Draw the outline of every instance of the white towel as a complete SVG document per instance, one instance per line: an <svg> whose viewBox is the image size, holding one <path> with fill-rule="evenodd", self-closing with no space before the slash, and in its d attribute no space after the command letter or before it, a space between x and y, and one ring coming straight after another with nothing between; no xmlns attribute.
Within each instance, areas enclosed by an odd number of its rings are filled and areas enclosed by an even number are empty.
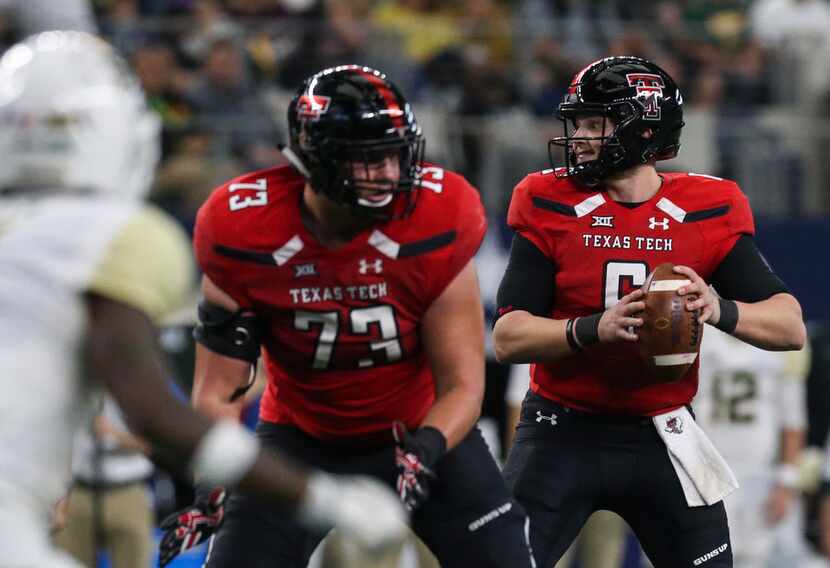
<svg viewBox="0 0 830 568"><path fill-rule="evenodd" d="M703 431L697 424L685 406L676 410L653 417L654 425L665 444L672 464L683 488L687 503L691 507L710 505L717 503L738 488L739 484L734 474L726 462Z"/></svg>

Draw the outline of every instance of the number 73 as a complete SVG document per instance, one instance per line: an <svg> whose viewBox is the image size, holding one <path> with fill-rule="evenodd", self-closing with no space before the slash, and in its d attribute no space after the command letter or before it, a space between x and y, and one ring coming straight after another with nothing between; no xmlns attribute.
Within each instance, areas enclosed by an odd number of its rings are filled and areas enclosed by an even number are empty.
<svg viewBox="0 0 830 568"><path fill-rule="evenodd" d="M365 335L369 333L371 324L379 325L381 340L369 342L369 348L372 352L381 351L385 352L387 362L392 363L400 360L403 354L400 342L398 338L399 334L393 307L389 305L379 305L367 307L350 309L349 320L352 335ZM314 327L320 330L313 356L312 368L316 370L324 370L329 368L340 328L340 311L319 312L315 311L297 310L294 315L294 328L301 331L311 331ZM358 358L357 368L367 368L376 365L372 357Z"/></svg>

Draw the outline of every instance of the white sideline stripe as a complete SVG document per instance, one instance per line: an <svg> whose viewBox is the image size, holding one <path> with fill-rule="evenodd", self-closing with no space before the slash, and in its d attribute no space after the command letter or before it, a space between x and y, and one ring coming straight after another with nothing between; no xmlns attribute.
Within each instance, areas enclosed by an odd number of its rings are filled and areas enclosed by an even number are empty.
<svg viewBox="0 0 830 568"><path fill-rule="evenodd" d="M400 244L394 241L379 230L374 230L370 236L368 243L380 252L390 258L395 259L397 258L400 248Z"/></svg>
<svg viewBox="0 0 830 568"><path fill-rule="evenodd" d="M276 250L272 253L272 257L273 257L278 266L282 266L303 249L304 244L299 235L295 235L286 243L280 248Z"/></svg>
<svg viewBox="0 0 830 568"><path fill-rule="evenodd" d="M687 212L668 199L664 197L657 202L656 207L665 213L669 215L678 222L682 223L684 220Z"/></svg>
<svg viewBox="0 0 830 568"><path fill-rule="evenodd" d="M605 203L606 201L602 194L595 194L574 206L574 209L578 217L582 217L590 213Z"/></svg>
<svg viewBox="0 0 830 568"><path fill-rule="evenodd" d="M679 353L681 354L659 355L653 356L655 366L670 366L688 364L693 363L697 357L698 353Z"/></svg>
<svg viewBox="0 0 830 568"><path fill-rule="evenodd" d="M664 280L652 281L648 291L651 292L658 292L675 291L682 287L691 283L691 281L687 279L682 280L676 279L678 280Z"/></svg>

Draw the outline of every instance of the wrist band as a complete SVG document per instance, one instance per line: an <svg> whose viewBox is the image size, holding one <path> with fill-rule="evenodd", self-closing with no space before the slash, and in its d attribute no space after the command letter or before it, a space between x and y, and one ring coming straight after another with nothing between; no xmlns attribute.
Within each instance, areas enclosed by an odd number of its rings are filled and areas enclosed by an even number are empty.
<svg viewBox="0 0 830 568"><path fill-rule="evenodd" d="M565 330L567 342L573 351L582 351L582 347L576 342L574 335L574 319L569 319L566 323L566 328Z"/></svg>
<svg viewBox="0 0 830 568"><path fill-rule="evenodd" d="M578 318L574 322L573 335L578 345L583 349L598 342L599 340L598 330L599 322L602 316L602 312Z"/></svg>
<svg viewBox="0 0 830 568"><path fill-rule="evenodd" d="M800 473L797 465L790 463L780 463L775 469L775 479L777 483L783 487L790 489L798 489L800 486Z"/></svg>
<svg viewBox="0 0 830 568"><path fill-rule="evenodd" d="M718 299L720 308L720 318L716 324L713 324L716 328L729 334L733 334L737 326L739 314L736 302L721 297Z"/></svg>
<svg viewBox="0 0 830 568"><path fill-rule="evenodd" d="M190 465L196 482L200 484L225 485L233 485L243 477L252 466L259 453L259 443L254 436L242 426L229 420L224 420L217 423L202 437L192 457Z"/></svg>

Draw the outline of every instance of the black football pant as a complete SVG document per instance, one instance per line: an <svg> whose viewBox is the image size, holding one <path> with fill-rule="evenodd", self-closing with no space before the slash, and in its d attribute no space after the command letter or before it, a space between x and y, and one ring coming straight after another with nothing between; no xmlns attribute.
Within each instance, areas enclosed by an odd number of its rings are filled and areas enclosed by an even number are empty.
<svg viewBox="0 0 830 568"><path fill-rule="evenodd" d="M628 522L655 568L731 568L733 564L726 513L722 502L710 506L689 507L665 446L657 432L651 418L598 416L571 410L530 392L525 399L515 439L504 472L509 485L531 519L531 544L538 568L552 568L576 537L589 516L597 510L607 510L617 513Z"/></svg>
<svg viewBox="0 0 830 568"><path fill-rule="evenodd" d="M412 528L435 555L443 568L531 568L533 561L528 547L527 516L511 495L477 427L455 448L446 454L436 466L437 480L431 484L430 498L412 515ZM314 549L326 534L312 532L293 521L290 513L272 508L244 495L232 494L227 507L224 523L210 544L206 568L305 568ZM260 422L256 434L265 447L272 447L307 465L337 474L367 474L383 480L393 488L397 474L392 443L372 449L358 450L324 443L291 426Z"/></svg>

